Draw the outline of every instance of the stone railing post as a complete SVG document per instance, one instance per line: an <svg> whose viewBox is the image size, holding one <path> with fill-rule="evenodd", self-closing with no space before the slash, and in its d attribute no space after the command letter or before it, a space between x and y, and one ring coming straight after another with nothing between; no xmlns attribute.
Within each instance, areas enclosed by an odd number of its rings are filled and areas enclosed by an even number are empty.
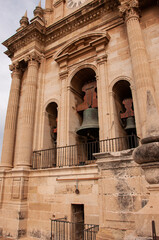
<svg viewBox="0 0 159 240"><path fill-rule="evenodd" d="M15 156L14 161L15 159L14 167L29 168L31 164L30 162L32 149L34 124L35 112L36 101L37 83L38 71L39 61L39 57L35 54L34 53L31 55L29 55L28 62L28 68L27 77L25 82L22 87L23 92L22 93L19 110L18 120L17 133L15 151Z"/></svg>
<svg viewBox="0 0 159 240"><path fill-rule="evenodd" d="M154 90L153 81L151 75L147 54L143 38L140 24L139 20L140 16L139 8L139 4L138 0L131 0L121 4L119 8L120 12L122 15L126 23L128 39L132 63L133 72L134 76L134 80L136 87L137 98L139 113L140 123L140 127L142 130L142 138L145 134L146 114L146 96L148 89L152 94L154 97Z"/></svg>
<svg viewBox="0 0 159 240"><path fill-rule="evenodd" d="M15 64L10 65L10 69L12 72L12 80L10 94L9 99L7 112L5 126L4 134L2 151L1 162L0 168L4 169L8 169L12 168L13 164L13 156L15 143L15 139L17 123L17 118L19 102L20 91L21 79L21 70L19 66L19 63Z"/></svg>

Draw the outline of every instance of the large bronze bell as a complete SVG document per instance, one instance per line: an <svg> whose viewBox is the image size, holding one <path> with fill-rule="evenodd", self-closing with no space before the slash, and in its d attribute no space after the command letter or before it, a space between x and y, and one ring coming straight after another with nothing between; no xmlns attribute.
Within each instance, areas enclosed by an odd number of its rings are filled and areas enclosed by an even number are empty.
<svg viewBox="0 0 159 240"><path fill-rule="evenodd" d="M80 127L76 132L78 135L90 137L92 139L98 138L99 134L99 130L98 117L98 109L94 108L89 108L83 111L83 121L81 126Z"/></svg>
<svg viewBox="0 0 159 240"><path fill-rule="evenodd" d="M133 116L131 116L127 118L126 121L126 125L125 130L129 133L133 133L134 132L136 128L135 124L135 120Z"/></svg>

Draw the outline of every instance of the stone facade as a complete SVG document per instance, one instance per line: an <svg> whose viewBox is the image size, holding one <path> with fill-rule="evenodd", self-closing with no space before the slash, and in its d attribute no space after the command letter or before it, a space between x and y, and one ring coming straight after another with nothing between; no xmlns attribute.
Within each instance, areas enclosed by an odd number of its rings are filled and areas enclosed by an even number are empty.
<svg viewBox="0 0 159 240"><path fill-rule="evenodd" d="M159 74L158 69L159 49L159 9L156 1L143 0L108 0L100 1L96 0L78 1L46 0L45 9L41 9L41 3L34 9L34 18L29 21L26 14L20 21L20 26L16 34L8 39L3 43L7 48L6 53L11 59L12 82L6 118L0 170L0 237L35 239L50 239L51 231L51 224L50 219L63 219L78 222L78 218L73 217L77 207L83 209L84 223L89 224L99 225L99 230L96 236L96 240L113 239L117 240L128 239L148 239L151 235L151 223L144 230L138 231L142 221L136 213L148 203L149 193L143 171L138 164L133 161L132 154L132 148L136 147L136 135L140 138L147 138L146 123L148 117L146 109L147 93L149 91L158 110L159 105L158 82ZM90 133L85 136L78 136L77 131L84 121L81 112L77 112L77 107L83 102L87 103L94 97L97 101L99 132L99 137L90 145ZM95 90L91 97L83 94L83 87L91 82L95 83ZM128 117L135 119L134 126L133 138L127 130ZM132 106L126 106L125 99L131 99ZM99 149L93 151L91 146ZM157 115L151 115L152 120ZM159 236L159 230L155 230ZM72 236L72 240L77 238Z"/></svg>

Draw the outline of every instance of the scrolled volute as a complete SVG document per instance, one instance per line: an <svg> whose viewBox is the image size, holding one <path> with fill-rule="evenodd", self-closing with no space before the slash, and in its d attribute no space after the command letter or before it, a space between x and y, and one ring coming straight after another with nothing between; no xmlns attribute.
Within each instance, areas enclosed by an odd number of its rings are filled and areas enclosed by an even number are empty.
<svg viewBox="0 0 159 240"><path fill-rule="evenodd" d="M129 19L132 17L139 18L140 16L139 1L137 0L129 0L129 1L122 3L119 7L119 11L122 18L123 16L123 19L127 21Z"/></svg>

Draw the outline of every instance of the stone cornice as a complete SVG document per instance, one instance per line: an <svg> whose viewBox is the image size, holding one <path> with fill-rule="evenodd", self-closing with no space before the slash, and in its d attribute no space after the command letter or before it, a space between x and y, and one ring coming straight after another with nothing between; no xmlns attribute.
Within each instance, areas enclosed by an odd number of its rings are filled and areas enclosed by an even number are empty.
<svg viewBox="0 0 159 240"><path fill-rule="evenodd" d="M104 16L111 11L116 10L120 3L120 0L93 0L93 1L84 6L71 14L63 18L57 22L48 27L43 26L39 21L34 21L11 37L2 43L8 49L5 53L10 57L12 57L16 51L27 45L31 42L36 41L41 42L42 46L46 46L71 33L99 19ZM139 3L140 3L147 0L140 0ZM135 0L131 0L131 1L137 2ZM129 2L130 0L128 0L125 2Z"/></svg>
<svg viewBox="0 0 159 240"><path fill-rule="evenodd" d="M46 44L49 44L61 38L74 31L87 25L92 22L97 20L103 16L108 12L118 7L118 0L105 0L101 1L97 0L94 0L94 1L86 5L75 12L66 17L54 24L48 27L46 33Z"/></svg>
<svg viewBox="0 0 159 240"><path fill-rule="evenodd" d="M30 24L22 30L18 32L14 35L2 43L4 46L8 48L8 49L5 53L10 57L12 57L14 53L15 52L19 49L27 45L31 42L37 40L35 41L40 41L43 45L45 41L45 36L46 28L43 26L37 21L35 21Z"/></svg>
<svg viewBox="0 0 159 240"><path fill-rule="evenodd" d="M14 53L15 52L21 48L27 45L31 42L34 41L38 41L42 43L44 47L45 46L69 34L74 31L87 25L92 22L97 20L106 14L106 12L109 12L118 6L118 0L94 0L93 2L89 3L75 12L65 17L57 22L46 28L46 27L41 25L38 21L35 21L31 23L26 27L5 41L4 40L3 45L7 47L8 49L5 53L10 57L12 57Z"/></svg>

